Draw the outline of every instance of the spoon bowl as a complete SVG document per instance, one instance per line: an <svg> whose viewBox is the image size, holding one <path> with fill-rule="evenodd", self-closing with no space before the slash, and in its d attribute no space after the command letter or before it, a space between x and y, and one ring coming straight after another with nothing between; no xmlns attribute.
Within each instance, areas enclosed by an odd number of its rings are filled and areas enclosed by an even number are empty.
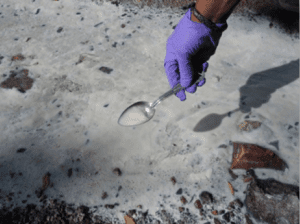
<svg viewBox="0 0 300 224"><path fill-rule="evenodd" d="M145 123L150 120L151 120L155 113L155 108L150 106L153 104L144 101L140 101L138 102L137 102L128 107L121 115L118 121L119 124L123 126L134 126L139 125Z"/></svg>
<svg viewBox="0 0 300 224"><path fill-rule="evenodd" d="M152 119L155 113L155 108L161 101L174 94L185 88L178 83L175 87L164 94L152 103L141 101L135 103L130 106L123 112L119 118L118 123L119 125L124 126L136 126L147 122ZM198 79L194 84L197 84L205 78L205 74L203 71Z"/></svg>

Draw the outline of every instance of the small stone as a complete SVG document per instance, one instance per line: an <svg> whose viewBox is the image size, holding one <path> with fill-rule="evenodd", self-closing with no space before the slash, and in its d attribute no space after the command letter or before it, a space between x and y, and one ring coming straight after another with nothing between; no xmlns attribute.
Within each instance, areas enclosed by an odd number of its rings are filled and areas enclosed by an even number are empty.
<svg viewBox="0 0 300 224"><path fill-rule="evenodd" d="M182 194L182 188L178 189L179 190L175 193L178 195Z"/></svg>
<svg viewBox="0 0 300 224"><path fill-rule="evenodd" d="M140 209L142 209L142 205L140 205L136 206Z"/></svg>
<svg viewBox="0 0 300 224"><path fill-rule="evenodd" d="M228 212L226 213L221 217L226 221L229 222L230 220L230 213Z"/></svg>
<svg viewBox="0 0 300 224"><path fill-rule="evenodd" d="M243 207L243 203L239 200L241 199L237 199L233 202L241 208Z"/></svg>
<svg viewBox="0 0 300 224"><path fill-rule="evenodd" d="M11 61L15 61L18 60L22 61L26 58L21 54L19 54L17 55L12 57L11 60Z"/></svg>
<svg viewBox="0 0 300 224"><path fill-rule="evenodd" d="M72 176L73 172L72 173L72 168L69 168L68 170L68 174L67 174L69 178Z"/></svg>
<svg viewBox="0 0 300 224"><path fill-rule="evenodd" d="M110 74L113 70L113 69L103 66L99 68L99 70L105 73Z"/></svg>
<svg viewBox="0 0 300 224"><path fill-rule="evenodd" d="M42 189L45 190L47 189L50 184L50 177L51 175L48 171L43 177L43 184Z"/></svg>
<svg viewBox="0 0 300 224"><path fill-rule="evenodd" d="M171 180L174 186L176 184L176 180L175 177L171 177Z"/></svg>
<svg viewBox="0 0 300 224"><path fill-rule="evenodd" d="M180 196L182 197L180 199L183 204L186 204L187 202L187 201L184 196Z"/></svg>
<svg viewBox="0 0 300 224"><path fill-rule="evenodd" d="M133 209L128 211L128 215L132 217L134 215L136 215L136 211L137 210Z"/></svg>
<svg viewBox="0 0 300 224"><path fill-rule="evenodd" d="M61 27L59 27L57 31L57 33L59 33L64 29Z"/></svg>
<svg viewBox="0 0 300 224"><path fill-rule="evenodd" d="M180 213L184 211L186 209L183 207L179 207L179 211Z"/></svg>
<svg viewBox="0 0 300 224"><path fill-rule="evenodd" d="M225 212L225 210L221 210L217 213L220 215L224 214Z"/></svg>
<svg viewBox="0 0 300 224"><path fill-rule="evenodd" d="M102 195L102 199L104 199L108 197L107 193L105 191Z"/></svg>
<svg viewBox="0 0 300 224"><path fill-rule="evenodd" d="M211 212L213 215L218 215L218 211L216 210L215 210Z"/></svg>
<svg viewBox="0 0 300 224"><path fill-rule="evenodd" d="M234 207L235 202L233 201L231 202L230 202L228 207L233 208L231 209L235 209L235 205Z"/></svg>
<svg viewBox="0 0 300 224"><path fill-rule="evenodd" d="M201 209L203 207L200 201L201 200L196 200L194 204L197 209Z"/></svg>
<svg viewBox="0 0 300 224"><path fill-rule="evenodd" d="M232 185L229 181L228 184L228 185L232 195L234 195L234 190Z"/></svg>
<svg viewBox="0 0 300 224"><path fill-rule="evenodd" d="M216 218L214 218L214 224L221 224L220 220Z"/></svg>
<svg viewBox="0 0 300 224"><path fill-rule="evenodd" d="M213 195L210 193L206 191L203 192L199 195L201 196L199 196L202 202L202 204L209 204L213 202Z"/></svg>
<svg viewBox="0 0 300 224"><path fill-rule="evenodd" d="M228 171L233 180L237 179L238 178L238 174L237 176L231 169L228 169Z"/></svg>
<svg viewBox="0 0 300 224"><path fill-rule="evenodd" d="M17 153L22 153L26 151L26 148L21 148L17 150Z"/></svg>
<svg viewBox="0 0 300 224"><path fill-rule="evenodd" d="M113 173L114 173L119 176L121 176L122 173L121 172L119 168L115 168L113 171Z"/></svg>

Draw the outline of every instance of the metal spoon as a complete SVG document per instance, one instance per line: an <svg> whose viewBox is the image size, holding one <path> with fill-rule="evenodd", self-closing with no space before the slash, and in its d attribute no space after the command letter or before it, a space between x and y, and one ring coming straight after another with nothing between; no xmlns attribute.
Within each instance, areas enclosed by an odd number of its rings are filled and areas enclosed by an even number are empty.
<svg viewBox="0 0 300 224"><path fill-rule="evenodd" d="M141 101L135 103L128 107L121 115L118 121L118 124L122 126L136 126L147 122L152 119L155 113L155 107L162 101L168 97L174 94L174 95L181 90L185 88L178 83L175 87L164 94L152 103ZM199 79L193 84L197 84L205 78L205 72L201 72Z"/></svg>

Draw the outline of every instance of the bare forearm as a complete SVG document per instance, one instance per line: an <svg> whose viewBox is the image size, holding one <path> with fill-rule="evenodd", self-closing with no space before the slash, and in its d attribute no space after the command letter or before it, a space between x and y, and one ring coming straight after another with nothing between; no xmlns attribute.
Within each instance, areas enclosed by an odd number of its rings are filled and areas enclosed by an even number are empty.
<svg viewBox="0 0 300 224"><path fill-rule="evenodd" d="M225 22L239 2L241 1L239 0L197 0L195 7L198 12L206 18L210 20L215 23L221 23ZM194 15L192 12L191 20L196 22L200 22Z"/></svg>

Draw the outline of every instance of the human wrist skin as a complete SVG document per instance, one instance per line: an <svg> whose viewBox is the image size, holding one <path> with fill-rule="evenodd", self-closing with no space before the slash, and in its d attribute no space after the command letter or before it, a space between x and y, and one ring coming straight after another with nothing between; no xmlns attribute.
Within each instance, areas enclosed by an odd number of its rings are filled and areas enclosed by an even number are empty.
<svg viewBox="0 0 300 224"><path fill-rule="evenodd" d="M224 23L241 0L197 0L195 7L196 10L203 16L207 19L212 21L214 23ZM193 12L191 15L191 20L195 22L202 23L195 16Z"/></svg>

